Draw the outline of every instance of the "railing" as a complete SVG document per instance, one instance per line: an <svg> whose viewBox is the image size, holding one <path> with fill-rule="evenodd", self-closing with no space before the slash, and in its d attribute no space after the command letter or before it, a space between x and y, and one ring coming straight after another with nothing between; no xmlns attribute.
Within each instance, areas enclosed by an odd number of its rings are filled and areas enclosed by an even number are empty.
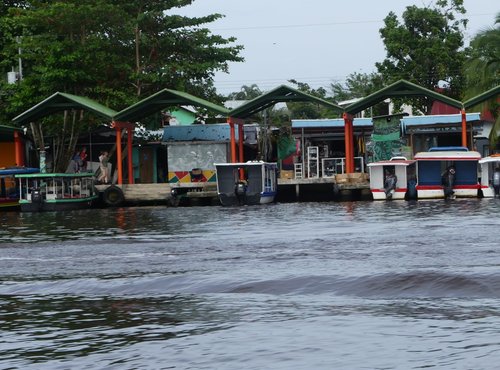
<svg viewBox="0 0 500 370"><path fill-rule="evenodd" d="M322 177L333 177L337 174L341 174L345 173L345 157L340 157L338 158L322 158L321 162L322 164L321 171ZM355 168L359 168L359 172L364 172L364 157L355 157L354 160L355 164Z"/></svg>

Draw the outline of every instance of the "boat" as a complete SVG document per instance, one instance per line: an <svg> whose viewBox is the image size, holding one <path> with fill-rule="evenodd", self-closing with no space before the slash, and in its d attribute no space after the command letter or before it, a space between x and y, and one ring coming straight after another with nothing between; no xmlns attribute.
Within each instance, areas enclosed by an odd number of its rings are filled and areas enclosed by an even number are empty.
<svg viewBox="0 0 500 370"><path fill-rule="evenodd" d="M37 173L33 174L20 174L15 176L19 181L19 185L21 192L19 203L22 211L34 212L70 210L90 208L98 198L96 190L94 186L94 178L92 173Z"/></svg>
<svg viewBox="0 0 500 370"><path fill-rule="evenodd" d="M500 154L493 154L483 158L479 161L481 176L481 180L480 184L483 197L488 198L492 198L500 195Z"/></svg>
<svg viewBox="0 0 500 370"><path fill-rule="evenodd" d="M18 184L15 178L15 174L28 174L40 172L38 168L20 167L9 167L5 168L0 168L0 211L15 210L19 210L19 203L20 193Z"/></svg>
<svg viewBox="0 0 500 370"><path fill-rule="evenodd" d="M274 201L277 191L277 164L260 161L248 161L250 162L228 163L215 163L217 180L217 193L220 201L223 206L245 205L254 205L271 203Z"/></svg>
<svg viewBox="0 0 500 370"><path fill-rule="evenodd" d="M474 151L470 151L465 147L434 147L425 152L419 152L414 157L417 163L417 184L416 186L418 199L426 199L478 197L480 186L478 176L478 163L481 158L480 152Z"/></svg>
<svg viewBox="0 0 500 370"><path fill-rule="evenodd" d="M389 160L375 162L367 164L370 174L370 190L374 200L400 200L416 198L415 185L416 185L415 174L416 160L409 160L405 157L394 157Z"/></svg>

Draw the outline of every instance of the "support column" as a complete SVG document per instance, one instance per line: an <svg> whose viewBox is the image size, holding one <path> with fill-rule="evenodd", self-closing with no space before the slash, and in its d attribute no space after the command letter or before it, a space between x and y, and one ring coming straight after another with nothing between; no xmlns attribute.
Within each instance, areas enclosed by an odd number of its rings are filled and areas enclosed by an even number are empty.
<svg viewBox="0 0 500 370"><path fill-rule="evenodd" d="M462 146L464 147L468 147L467 144L467 125L466 112L464 108L462 108L461 112L462 126L461 124L462 134Z"/></svg>
<svg viewBox="0 0 500 370"><path fill-rule="evenodd" d="M239 155L239 162L244 162L244 125L241 123L239 123L238 126L238 135Z"/></svg>
<svg viewBox="0 0 500 370"><path fill-rule="evenodd" d="M15 165L18 166L23 167L25 166L24 153L23 142L19 131L14 131L14 135L15 155Z"/></svg>
<svg viewBox="0 0 500 370"><path fill-rule="evenodd" d="M352 125L353 119L352 115L349 114L345 112L343 116L344 120L345 144L345 173L354 173L354 161L353 140L353 129Z"/></svg>
<svg viewBox="0 0 500 370"><path fill-rule="evenodd" d="M128 183L133 185L134 181L133 166L132 149L133 135L134 130L131 128L127 128L127 145L128 151L127 155L128 171Z"/></svg>
<svg viewBox="0 0 500 370"><path fill-rule="evenodd" d="M123 160L122 156L121 135L121 128L119 127L115 127L116 131L116 144L117 162L118 182L119 186L123 184L123 177L122 160Z"/></svg>
<svg viewBox="0 0 500 370"><path fill-rule="evenodd" d="M236 145L235 132L234 123L230 116L228 119L228 122L230 126L230 141L231 157L231 161L232 163L236 163L237 162L236 151Z"/></svg>

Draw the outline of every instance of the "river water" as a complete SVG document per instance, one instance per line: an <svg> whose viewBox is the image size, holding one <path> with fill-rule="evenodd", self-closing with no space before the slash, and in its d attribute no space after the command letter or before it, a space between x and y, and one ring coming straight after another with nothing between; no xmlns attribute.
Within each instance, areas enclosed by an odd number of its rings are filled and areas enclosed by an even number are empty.
<svg viewBox="0 0 500 370"><path fill-rule="evenodd" d="M274 204L268 206L232 208L214 207L171 208L161 207L122 208L55 213L0 213L0 369L463 369L495 369L500 362L500 199L455 201L308 203Z"/></svg>

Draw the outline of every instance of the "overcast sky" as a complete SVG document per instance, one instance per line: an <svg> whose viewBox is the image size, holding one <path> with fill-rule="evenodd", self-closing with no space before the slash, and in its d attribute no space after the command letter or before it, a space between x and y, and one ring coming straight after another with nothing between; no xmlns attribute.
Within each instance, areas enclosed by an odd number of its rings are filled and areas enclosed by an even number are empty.
<svg viewBox="0 0 500 370"><path fill-rule="evenodd" d="M422 6L430 4L431 0L384 0L380 1L368 0L251 0L196 0L193 5L177 10L176 13L192 16L201 16L213 13L224 14L224 18L208 25L212 31L225 37L234 36L238 39L237 43L243 45L245 62L230 64L229 74L217 73L215 80L218 91L223 94L240 90L241 86L256 83L262 90L267 91L293 78L301 82L305 82L315 87L322 86L327 87L333 82L343 82L348 75L354 72L366 73L375 72L375 63L385 59L385 50L378 31L383 25L383 20L391 10L400 18L406 7L412 5ZM469 25L466 31L466 45L479 30L493 26L496 13L500 11L499 1L493 0L464 0Z"/></svg>

